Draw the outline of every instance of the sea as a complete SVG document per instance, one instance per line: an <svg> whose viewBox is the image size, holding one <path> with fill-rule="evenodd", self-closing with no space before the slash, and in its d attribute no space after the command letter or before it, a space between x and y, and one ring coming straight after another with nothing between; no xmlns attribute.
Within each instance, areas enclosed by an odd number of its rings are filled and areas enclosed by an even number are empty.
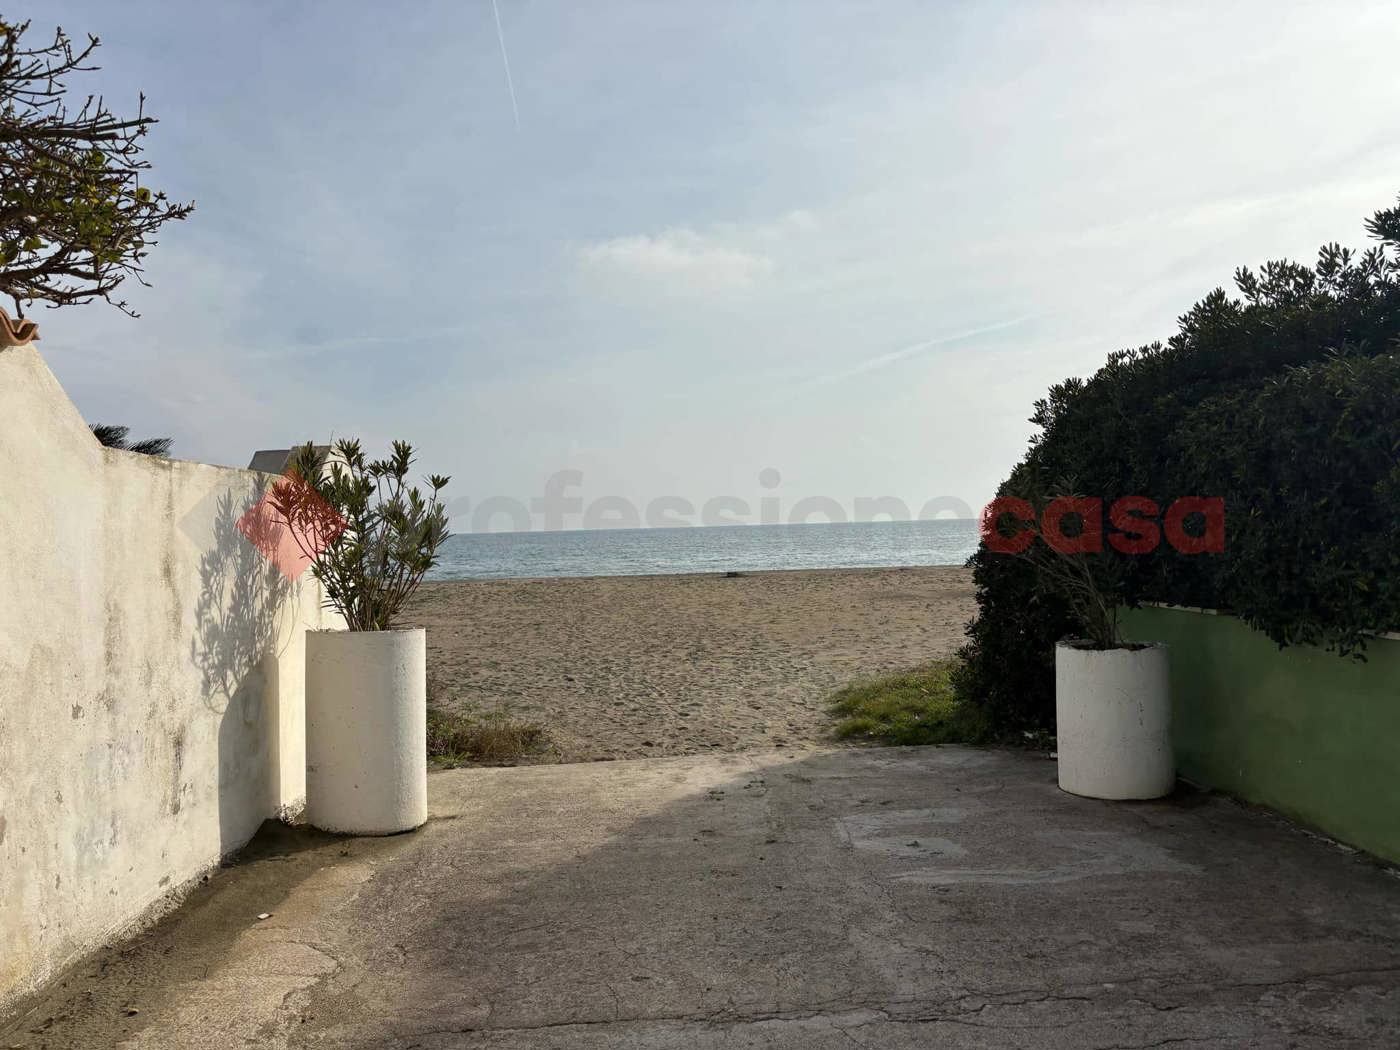
<svg viewBox="0 0 1400 1050"><path fill-rule="evenodd" d="M974 519L939 519L924 521L711 526L665 528L454 534L439 549L439 562L426 578L438 580L714 573L738 571L960 565L977 549L979 523Z"/></svg>

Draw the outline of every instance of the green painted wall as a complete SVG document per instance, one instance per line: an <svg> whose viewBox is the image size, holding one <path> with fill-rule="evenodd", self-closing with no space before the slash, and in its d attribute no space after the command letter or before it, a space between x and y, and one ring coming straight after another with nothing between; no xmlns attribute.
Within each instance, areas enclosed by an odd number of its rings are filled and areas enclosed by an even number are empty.
<svg viewBox="0 0 1400 1050"><path fill-rule="evenodd" d="M1181 610L1148 608L1129 612L1125 632L1132 640L1165 642L1170 646L1175 748L1179 774L1195 783L1271 807L1299 821L1388 860L1400 862L1400 640L1377 639L1368 645L1366 664L1313 648L1292 647L1281 649L1234 617Z"/></svg>

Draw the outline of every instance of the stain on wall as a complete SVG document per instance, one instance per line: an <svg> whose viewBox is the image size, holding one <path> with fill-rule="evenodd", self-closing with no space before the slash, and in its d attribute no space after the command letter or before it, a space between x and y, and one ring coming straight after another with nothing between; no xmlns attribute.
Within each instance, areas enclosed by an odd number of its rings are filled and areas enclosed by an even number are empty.
<svg viewBox="0 0 1400 1050"><path fill-rule="evenodd" d="M0 1011L67 963L137 920L167 893L195 878L248 839L264 819L296 807L304 793L303 662L305 629L339 625L322 607L314 580L288 585L232 526L268 481L251 472L102 449L32 345L0 352L0 519L0 724L0 902Z"/></svg>

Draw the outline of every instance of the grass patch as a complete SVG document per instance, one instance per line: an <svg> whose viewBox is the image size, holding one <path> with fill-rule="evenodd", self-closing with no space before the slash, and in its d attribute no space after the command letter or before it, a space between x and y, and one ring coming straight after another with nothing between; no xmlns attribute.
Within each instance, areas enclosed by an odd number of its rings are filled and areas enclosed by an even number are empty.
<svg viewBox="0 0 1400 1050"><path fill-rule="evenodd" d="M548 746L548 737L543 727L534 723L516 721L504 712L480 713L452 711L429 706L427 713L427 747L429 759L437 764L448 766L467 764L502 766L514 765L544 753Z"/></svg>
<svg viewBox="0 0 1400 1050"><path fill-rule="evenodd" d="M911 745L988 742L992 736L990 724L981 710L956 698L950 678L957 661L949 659L909 671L847 686L834 695L831 711L839 719L835 732L838 737L899 745Z"/></svg>

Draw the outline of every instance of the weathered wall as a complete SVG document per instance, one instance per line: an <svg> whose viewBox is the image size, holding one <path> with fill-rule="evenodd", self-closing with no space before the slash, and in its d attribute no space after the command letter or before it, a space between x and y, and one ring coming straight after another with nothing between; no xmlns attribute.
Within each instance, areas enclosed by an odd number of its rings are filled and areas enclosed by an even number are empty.
<svg viewBox="0 0 1400 1050"><path fill-rule="evenodd" d="M1129 612L1125 627L1130 638L1166 642L1170 648L1174 741L1179 774L1196 783L1271 807L1340 840L1400 863L1400 641L1388 636L1371 642L1365 664L1311 647L1279 647L1234 617L1179 609L1150 608Z"/></svg>
<svg viewBox="0 0 1400 1050"><path fill-rule="evenodd" d="M136 920L158 901L247 841L265 818L297 807L304 796L304 628L333 625L311 576L289 584L234 527L271 479L253 472L149 457L101 448L32 345L0 350L0 1011L75 957Z"/></svg>

